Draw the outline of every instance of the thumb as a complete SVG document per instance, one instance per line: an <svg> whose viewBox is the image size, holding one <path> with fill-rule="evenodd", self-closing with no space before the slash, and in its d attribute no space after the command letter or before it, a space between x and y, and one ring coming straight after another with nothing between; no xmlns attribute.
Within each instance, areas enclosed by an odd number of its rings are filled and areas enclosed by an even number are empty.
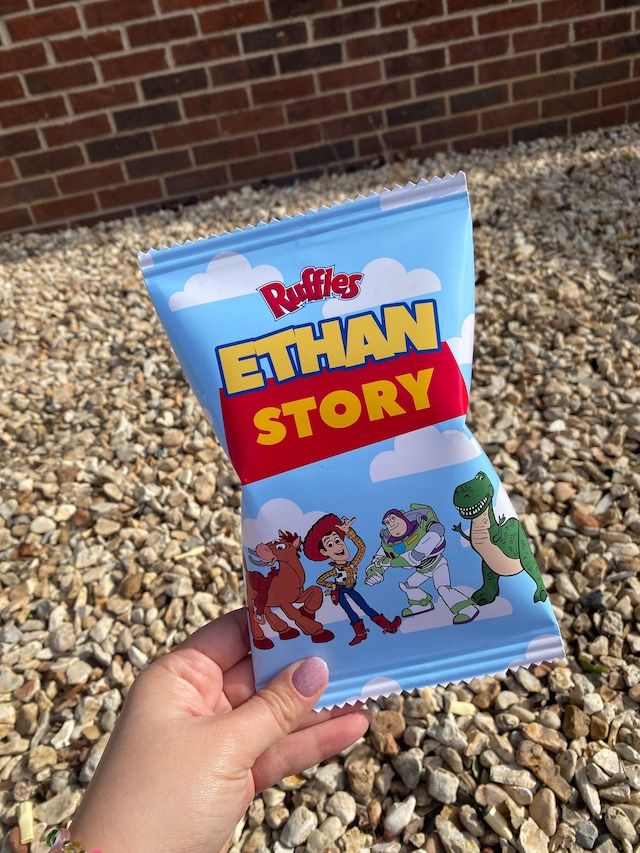
<svg viewBox="0 0 640 853"><path fill-rule="evenodd" d="M329 675L327 664L320 657L311 657L288 667L281 672L265 687L256 693L246 702L233 712L234 721L242 735L242 741L251 763L276 743L297 728L314 705L326 687Z"/></svg>

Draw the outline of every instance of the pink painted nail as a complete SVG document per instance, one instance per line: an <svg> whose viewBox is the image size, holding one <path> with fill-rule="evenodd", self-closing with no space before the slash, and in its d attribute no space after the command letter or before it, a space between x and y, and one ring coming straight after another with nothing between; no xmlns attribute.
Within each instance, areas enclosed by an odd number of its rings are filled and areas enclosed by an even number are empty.
<svg viewBox="0 0 640 853"><path fill-rule="evenodd" d="M296 689L303 697L308 698L314 695L326 685L329 673L327 665L324 660L318 657L313 657L305 660L294 672L292 678L293 684Z"/></svg>

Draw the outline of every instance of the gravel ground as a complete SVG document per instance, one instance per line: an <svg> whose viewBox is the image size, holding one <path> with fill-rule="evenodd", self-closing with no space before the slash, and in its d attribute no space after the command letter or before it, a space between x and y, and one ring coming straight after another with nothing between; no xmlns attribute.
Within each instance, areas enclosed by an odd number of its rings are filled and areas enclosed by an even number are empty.
<svg viewBox="0 0 640 853"><path fill-rule="evenodd" d="M27 850L16 843L19 806L31 802L36 836L72 815L97 763L135 673L205 622L242 603L238 482L218 447L157 323L136 265L137 249L195 237L458 167L467 170L475 219L479 314L471 423L498 469L531 536L567 644L568 666L544 666L376 702L370 733L351 750L258 796L235 832L233 851L357 851L449 851L640 850L640 536L638 446L640 435L637 214L640 197L640 129L639 125L513 148L360 171L286 188L249 189L188 208L49 235L13 236L0 245L0 443L1 461L0 524L0 808L5 850Z"/></svg>

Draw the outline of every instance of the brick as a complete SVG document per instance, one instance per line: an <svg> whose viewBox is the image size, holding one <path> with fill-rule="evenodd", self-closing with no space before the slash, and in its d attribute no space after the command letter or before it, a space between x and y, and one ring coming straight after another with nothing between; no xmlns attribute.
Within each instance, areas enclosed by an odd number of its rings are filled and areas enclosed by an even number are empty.
<svg viewBox="0 0 640 853"><path fill-rule="evenodd" d="M313 39L342 38L348 34L364 30L376 28L375 8L364 8L350 12L318 18L313 23Z"/></svg>
<svg viewBox="0 0 640 853"><path fill-rule="evenodd" d="M89 213L97 209L95 196L91 193L85 193L80 195L66 197L32 205L32 212L36 223L60 220L71 222L77 218L78 214Z"/></svg>
<svg viewBox="0 0 640 853"><path fill-rule="evenodd" d="M381 77L381 71L380 62L376 60L371 62L358 65L348 66L348 75L345 71L345 68L341 68L320 72L318 76L320 86L323 91L328 91L333 89L348 88L355 86L378 81Z"/></svg>
<svg viewBox="0 0 640 853"><path fill-rule="evenodd" d="M465 10L469 10L484 9L489 6L501 5L505 0L448 0L447 8L450 14Z"/></svg>
<svg viewBox="0 0 640 853"><path fill-rule="evenodd" d="M69 1L67 0L32 0L32 5L38 8L53 6L64 5Z"/></svg>
<svg viewBox="0 0 640 853"><path fill-rule="evenodd" d="M271 151L282 150L293 150L318 142L322 139L319 124L311 124L290 128L285 128L258 135L259 139L260 149L263 153Z"/></svg>
<svg viewBox="0 0 640 853"><path fill-rule="evenodd" d="M640 50L640 34L625 36L609 41L602 42L602 52L601 56L602 60L613 59L628 54L637 54Z"/></svg>
<svg viewBox="0 0 640 853"><path fill-rule="evenodd" d="M503 84L473 90L463 93L449 96L452 113L457 113L480 109L484 107L491 106L508 100L508 89L507 85Z"/></svg>
<svg viewBox="0 0 640 853"><path fill-rule="evenodd" d="M417 96L436 93L463 88L473 87L475 83L475 70L474 66L465 66L442 71L433 72L422 76L415 79L415 87Z"/></svg>
<svg viewBox="0 0 640 853"><path fill-rule="evenodd" d="M514 104L485 111L481 115L481 127L482 131L500 128L509 127L538 119L538 105L535 101L526 103Z"/></svg>
<svg viewBox="0 0 640 853"><path fill-rule="evenodd" d="M513 99L517 101L538 97L542 95L553 93L557 94L571 89L571 76L570 72L560 72L555 74L539 75L523 80L514 82L512 86Z"/></svg>
<svg viewBox="0 0 640 853"><path fill-rule="evenodd" d="M141 84L144 95L147 100L196 90L208 87L208 81L206 73L202 68L162 75L142 80Z"/></svg>
<svg viewBox="0 0 640 853"><path fill-rule="evenodd" d="M601 0L548 0L542 3L542 21L545 22L552 20L575 18L584 15L595 14L601 12Z"/></svg>
<svg viewBox="0 0 640 853"><path fill-rule="evenodd" d="M191 165L188 149L184 149L180 151L166 152L165 151L125 162L128 178L133 179L147 177L154 175L162 175L173 172L189 169Z"/></svg>
<svg viewBox="0 0 640 853"><path fill-rule="evenodd" d="M39 42L26 45L0 50L0 68L5 72L15 71L39 67L46 64L47 60L43 46Z"/></svg>
<svg viewBox="0 0 640 853"><path fill-rule="evenodd" d="M28 0L3 0L2 7L2 11L3 15L15 14L29 9L29 5Z"/></svg>
<svg viewBox="0 0 640 853"><path fill-rule="evenodd" d="M347 140L333 144L319 146L295 152L295 162L297 168L307 168L311 166L324 165L331 163L337 163L355 156L355 152L352 140Z"/></svg>
<svg viewBox="0 0 640 853"><path fill-rule="evenodd" d="M511 58L506 58L493 62L482 64L478 67L478 80L481 84L494 82L498 80L509 79L513 79L535 73L537 65L535 53Z"/></svg>
<svg viewBox="0 0 640 853"><path fill-rule="evenodd" d="M165 101L146 106L129 108L112 113L113 114L117 131L125 131L178 121L180 120L180 112L176 101Z"/></svg>
<svg viewBox="0 0 640 853"><path fill-rule="evenodd" d="M367 36L360 38L352 39L347 42L346 46L349 59L358 59L370 56L379 55L408 49L408 34L407 30L396 30L398 31L377 33L373 36Z"/></svg>
<svg viewBox="0 0 640 853"><path fill-rule="evenodd" d="M556 49L543 52L540 55L540 71L542 72L555 70L559 68L585 64L596 61L598 52L597 47L597 43L591 42L578 45L569 45Z"/></svg>
<svg viewBox="0 0 640 853"><path fill-rule="evenodd" d="M473 35L473 29L471 17L462 17L458 18L448 19L424 25L415 26L413 30L415 37L418 46L427 45L432 45L437 43L453 41Z"/></svg>
<svg viewBox="0 0 640 853"><path fill-rule="evenodd" d="M257 179L262 180L268 177L279 174L286 173L290 174L293 169L293 163L291 155L288 151L278 154L271 154L267 156L237 163L232 163L230 168L232 181L249 181L253 179Z"/></svg>
<svg viewBox="0 0 640 853"><path fill-rule="evenodd" d="M349 115L323 122L321 126L323 135L321 138L335 140L349 138L360 135L375 129L380 130L384 125L384 115L383 111L374 111L370 110L365 114Z"/></svg>
<svg viewBox="0 0 640 853"><path fill-rule="evenodd" d="M342 61L342 47L340 43L329 44L278 54L278 63L282 74L296 71L304 71L326 65L337 64Z"/></svg>
<svg viewBox="0 0 640 853"><path fill-rule="evenodd" d="M173 148L178 147L184 144L186 130L184 123L163 128L157 128L153 130L153 135L155 142L157 148ZM191 143L204 140L210 140L219 136L220 131L218 118L215 116L196 122L190 122L188 125L189 140Z"/></svg>
<svg viewBox="0 0 640 853"><path fill-rule="evenodd" d="M602 127L622 124L626 119L624 106L619 106L583 115L570 117L570 130L572 134L601 128Z"/></svg>
<svg viewBox="0 0 640 853"><path fill-rule="evenodd" d="M401 124L405 124L429 118L442 116L445 112L445 102L444 98L434 98L420 101L415 101L409 104L394 107L386 110L387 120L390 127Z"/></svg>
<svg viewBox="0 0 640 853"><path fill-rule="evenodd" d="M401 2L393 3L389 5L383 6L379 9L381 27L389 27L443 14L442 0L408 0L401 0Z"/></svg>
<svg viewBox="0 0 640 853"><path fill-rule="evenodd" d="M122 37L118 30L113 29L94 33L90 36L79 35L52 41L51 43L56 59L61 62L65 62L104 54L119 51L123 48Z"/></svg>
<svg viewBox="0 0 640 853"><path fill-rule="evenodd" d="M0 183L5 184L16 180L17 176L11 160L7 158L0 160Z"/></svg>
<svg viewBox="0 0 640 853"><path fill-rule="evenodd" d="M628 105L628 121L633 122L640 121L640 101Z"/></svg>
<svg viewBox="0 0 640 853"><path fill-rule="evenodd" d="M249 105L248 95L244 87L226 90L218 90L189 97L183 99L185 113L187 117L199 117L206 114L229 112L235 110L247 109Z"/></svg>
<svg viewBox="0 0 640 853"><path fill-rule="evenodd" d="M83 153L77 145L45 151L35 154L30 154L16 159L22 177L31 177L42 174L56 174L60 171L78 166L84 162Z"/></svg>
<svg viewBox="0 0 640 853"><path fill-rule="evenodd" d="M196 164L201 165L213 162L224 162L237 160L257 154L258 149L255 136L247 136L231 140L227 140L208 143L204 145L193 147Z"/></svg>
<svg viewBox="0 0 640 853"><path fill-rule="evenodd" d="M119 159L125 156L146 151L152 149L152 143L150 134L146 132L123 136L111 136L107 138L87 143L86 148L90 160L94 162Z"/></svg>
<svg viewBox="0 0 640 853"><path fill-rule="evenodd" d="M5 132L0 135L0 156L10 156L16 154L20 154L40 148L40 143L37 132L32 129L28 129L9 134Z"/></svg>
<svg viewBox="0 0 640 853"><path fill-rule="evenodd" d="M622 60L616 62L607 64L599 63L596 65L582 68L574 72L574 88L577 90L591 86L598 86L606 83L628 78L630 70L630 60Z"/></svg>
<svg viewBox="0 0 640 853"><path fill-rule="evenodd" d="M384 104L391 104L411 99L411 84L409 80L398 80L393 82L386 82L377 86L370 86L363 89L354 89L350 91L351 104L354 110L361 110Z"/></svg>
<svg viewBox="0 0 640 853"><path fill-rule="evenodd" d="M75 9L70 5L64 8L52 9L41 12L30 13L6 20L6 26L11 36L14 41L41 39L60 32L67 33L78 28L80 24Z"/></svg>
<svg viewBox="0 0 640 853"><path fill-rule="evenodd" d="M268 21L264 0L258 0L258 2L235 2L229 5L224 5L218 8L209 9L200 13L200 23L202 32L207 33L211 32L218 33L228 30L236 30L243 27L259 25Z"/></svg>
<svg viewBox="0 0 640 853"><path fill-rule="evenodd" d="M396 76L404 76L424 71L432 70L444 67L445 63L445 52L443 48L432 50L422 50L418 52L414 52L407 55L394 57L389 57L384 60L385 73L388 78Z"/></svg>
<svg viewBox="0 0 640 853"><path fill-rule="evenodd" d="M107 108L137 101L138 95L134 83L115 84L75 93L70 93L68 97L76 114L99 111Z"/></svg>
<svg viewBox="0 0 640 853"><path fill-rule="evenodd" d="M128 0L104 0L100 2L82 4L83 15L88 28L97 28L132 20L154 16L155 13L152 0L136 0L132 2Z"/></svg>
<svg viewBox="0 0 640 853"><path fill-rule="evenodd" d="M171 48L175 64L179 66L181 65L196 64L200 65L207 62L237 56L239 51L236 33L232 33L173 45Z"/></svg>
<svg viewBox="0 0 640 853"><path fill-rule="evenodd" d="M189 10L212 5L212 0L159 0L159 7L162 12L168 12Z"/></svg>
<svg viewBox="0 0 640 853"><path fill-rule="evenodd" d="M42 94L50 92L58 92L88 85L96 82L95 72L91 62L86 62L65 66L58 66L41 71L28 72L24 75L30 94Z"/></svg>
<svg viewBox="0 0 640 853"><path fill-rule="evenodd" d="M476 133L478 126L478 117L475 115L462 115L429 122L421 126L421 140L425 143L436 141L440 139L448 139Z"/></svg>
<svg viewBox="0 0 640 853"><path fill-rule="evenodd" d="M569 44L570 40L569 24L557 24L550 26L542 27L513 33L512 38L515 53L530 51L559 44Z"/></svg>
<svg viewBox="0 0 640 853"><path fill-rule="evenodd" d="M495 58L507 52L509 47L509 37L506 35L501 35L480 39L476 39L461 43L451 45L449 49L450 64L464 64L478 60L482 61L488 57Z"/></svg>
<svg viewBox="0 0 640 853"><path fill-rule="evenodd" d="M634 7L637 5L637 0L604 0L604 10L609 11L621 8Z"/></svg>
<svg viewBox="0 0 640 853"><path fill-rule="evenodd" d="M286 107L286 111L288 122L292 124L310 119L318 121L320 118L345 112L348 110L347 98L345 92L337 92L329 95L324 95L316 98L303 100L297 103L291 104Z"/></svg>
<svg viewBox="0 0 640 853"><path fill-rule="evenodd" d="M637 80L634 80L603 88L602 93L602 101L603 107L622 102L626 103L638 98L640 92L640 88Z"/></svg>
<svg viewBox="0 0 640 853"><path fill-rule="evenodd" d="M337 6L337 0L269 0L272 20L277 20L305 15L312 15L321 12L334 10Z"/></svg>
<svg viewBox="0 0 640 853"><path fill-rule="evenodd" d="M120 163L113 163L103 166L86 168L62 174L57 176L57 181L61 191L66 194L79 192L83 190L88 190L119 183L125 179Z"/></svg>
<svg viewBox="0 0 640 853"><path fill-rule="evenodd" d="M546 138L554 136L563 136L567 134L568 126L568 121L565 119L553 121L542 122L522 127L512 128L512 137L514 143L521 142L528 142L534 139L541 138Z"/></svg>
<svg viewBox="0 0 640 853"><path fill-rule="evenodd" d="M256 29L255 31L243 32L241 38L244 51L248 53L268 51L305 43L307 39L306 23L302 22L297 22L273 27Z"/></svg>
<svg viewBox="0 0 640 853"><path fill-rule="evenodd" d="M151 50L135 52L127 52L125 62L122 56L101 60L100 64L105 81L128 77L137 78L142 75L148 74L168 68L164 49Z"/></svg>
<svg viewBox="0 0 640 853"><path fill-rule="evenodd" d="M483 34L525 27L534 24L538 22L538 7L536 3L524 4L521 3L514 6L479 15L477 20L479 33Z"/></svg>
<svg viewBox="0 0 640 853"><path fill-rule="evenodd" d="M57 194L56 188L52 178L49 177L32 181L21 181L20 183L0 188L0 208L9 207L31 202L38 199L51 197Z"/></svg>
<svg viewBox="0 0 640 853"><path fill-rule="evenodd" d="M226 168L222 166L216 166L200 170L188 172L165 178L165 184L167 192L170 196L180 195L194 190L201 191L216 186L226 185L228 180Z"/></svg>
<svg viewBox="0 0 640 853"><path fill-rule="evenodd" d="M98 195L101 207L105 209L131 204L138 202L148 202L154 198L160 199L163 195L161 185L159 180L154 179L136 183L129 183L125 185L99 190Z"/></svg>
<svg viewBox="0 0 640 853"><path fill-rule="evenodd" d="M472 151L476 149L497 148L506 147L509 143L509 132L505 130L460 139L455 142L455 150L464 153Z"/></svg>
<svg viewBox="0 0 640 853"><path fill-rule="evenodd" d="M165 44L177 39L188 38L196 33L195 21L192 15L180 15L172 17L165 17L147 21L143 23L130 25L126 28L132 47L155 44Z"/></svg>
<svg viewBox="0 0 640 853"><path fill-rule="evenodd" d="M27 124L33 125L39 122L67 115L67 109L61 96L39 99L32 99L13 105L0 107L0 124L3 128Z"/></svg>
<svg viewBox="0 0 640 853"><path fill-rule="evenodd" d="M221 120L221 127L224 134L239 134L253 130L259 130L283 124L284 116L282 107L278 105L258 108L224 116Z"/></svg>
<svg viewBox="0 0 640 853"><path fill-rule="evenodd" d="M8 232L25 228L33 224L29 211L25 208L11 208L13 209L0 211L0 231Z"/></svg>
<svg viewBox="0 0 640 853"><path fill-rule="evenodd" d="M261 56L214 66L210 70L211 79L214 86L233 84L248 80L253 80L264 77L273 76L276 71L273 56Z"/></svg>
<svg viewBox="0 0 640 853"><path fill-rule="evenodd" d="M13 75L0 78L0 101L16 100L24 97L25 93L20 79L18 75Z"/></svg>
<svg viewBox="0 0 640 853"><path fill-rule="evenodd" d="M312 75L306 75L252 84L251 89L254 104L259 105L267 103L284 101L304 97L315 94L314 79Z"/></svg>
<svg viewBox="0 0 640 853"><path fill-rule="evenodd" d="M595 18L574 22L573 27L576 40L595 39L630 31L632 27L631 22L631 15L623 13L605 16L601 15Z"/></svg>
<svg viewBox="0 0 640 853"><path fill-rule="evenodd" d="M103 114L87 117L62 124L54 125L44 128L43 132L48 146L53 147L62 145L72 142L104 136L111 132L111 127L107 116Z"/></svg>

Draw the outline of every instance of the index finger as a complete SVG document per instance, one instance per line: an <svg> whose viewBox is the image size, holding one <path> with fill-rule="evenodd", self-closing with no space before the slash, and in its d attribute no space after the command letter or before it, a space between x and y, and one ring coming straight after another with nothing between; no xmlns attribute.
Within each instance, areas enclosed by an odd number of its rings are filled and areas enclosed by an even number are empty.
<svg viewBox="0 0 640 853"><path fill-rule="evenodd" d="M194 648L219 666L222 671L226 671L248 655L250 649L247 612L247 608L243 607L226 614L203 626L184 640L176 649Z"/></svg>

